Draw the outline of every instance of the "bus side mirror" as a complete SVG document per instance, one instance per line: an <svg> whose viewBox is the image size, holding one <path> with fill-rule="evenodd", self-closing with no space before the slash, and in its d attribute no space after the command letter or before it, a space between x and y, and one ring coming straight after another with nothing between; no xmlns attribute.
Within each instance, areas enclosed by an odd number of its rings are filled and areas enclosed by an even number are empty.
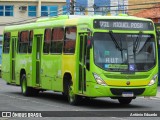
<svg viewBox="0 0 160 120"><path fill-rule="evenodd" d="M87 42L87 47L88 49L92 48L93 39L92 34L93 33L91 29L87 28L88 33Z"/></svg>
<svg viewBox="0 0 160 120"><path fill-rule="evenodd" d="M92 45L93 41L92 36L88 36L87 41L87 48L91 49L92 47Z"/></svg>
<svg viewBox="0 0 160 120"><path fill-rule="evenodd" d="M86 40L87 45L86 50L86 55L85 62L86 68L89 72L90 70L90 61L89 63L90 59L90 49L92 48L93 40L92 36L89 36L92 34L88 34L87 38L86 36L87 42Z"/></svg>

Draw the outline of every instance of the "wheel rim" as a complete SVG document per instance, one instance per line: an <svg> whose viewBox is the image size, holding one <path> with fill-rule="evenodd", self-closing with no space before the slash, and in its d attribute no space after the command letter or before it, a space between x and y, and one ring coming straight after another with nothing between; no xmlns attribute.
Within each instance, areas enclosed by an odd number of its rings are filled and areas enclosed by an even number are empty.
<svg viewBox="0 0 160 120"><path fill-rule="evenodd" d="M26 91L26 83L25 79L23 79L22 84L22 92L25 93Z"/></svg>

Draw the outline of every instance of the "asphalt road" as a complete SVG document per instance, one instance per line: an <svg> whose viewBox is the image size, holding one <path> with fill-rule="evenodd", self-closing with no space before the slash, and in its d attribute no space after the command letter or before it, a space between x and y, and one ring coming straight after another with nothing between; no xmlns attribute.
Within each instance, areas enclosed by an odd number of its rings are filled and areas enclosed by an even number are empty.
<svg viewBox="0 0 160 120"><path fill-rule="evenodd" d="M0 81L0 110L1 112L6 111L24 111L28 111L32 112L37 111L41 112L46 111L51 111L52 117L55 114L54 120L55 119L62 120L60 119L70 120L72 119L81 120L85 119L90 120L94 119L99 120L109 119L114 120L128 120L136 119L136 117L119 117L116 115L123 111L125 112L136 113L141 111L152 112L156 111L160 111L160 89L157 91L159 91L156 97L148 98L146 98L140 97L132 101L133 102L129 105L121 105L117 100L113 100L109 98L99 98L88 100L84 100L82 104L78 106L73 106L68 104L67 100L63 97L61 93L57 93L50 91L44 92L35 97L26 97L21 94L21 88L18 86L14 86L6 85L5 80L4 82L1 78ZM74 114L78 111L78 117L67 117L66 119L65 115L71 114L70 115ZM113 115L114 116L108 117L106 117L105 112L106 111L112 111ZM151 119L148 117L140 117L141 120L145 119ZM156 120L160 118L157 117L152 117L152 120ZM40 118L43 119L54 119L52 118L48 116L48 118ZM14 119L22 119L20 118L11 118ZM92 117L97 115L95 115L95 114L99 115L96 117ZM30 119L35 119L37 118L28 118ZM60 111L56 113L54 111ZM2 119L4 120L4 118L0 118L0 120ZM86 114L87 112L87 117L85 116ZM9 118L5 118L5 120L7 119ZM71 113L70 111L72 111L72 114Z"/></svg>

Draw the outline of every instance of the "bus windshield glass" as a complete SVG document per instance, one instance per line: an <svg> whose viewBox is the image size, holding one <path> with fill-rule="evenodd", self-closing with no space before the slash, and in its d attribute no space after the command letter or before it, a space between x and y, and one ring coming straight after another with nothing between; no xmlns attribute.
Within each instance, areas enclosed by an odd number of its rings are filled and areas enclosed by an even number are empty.
<svg viewBox="0 0 160 120"><path fill-rule="evenodd" d="M155 46L155 39L153 35L149 34L145 34L141 33L137 34L127 34L108 32L110 33L96 32L93 37L94 41L94 61L96 65L104 70L109 71L117 71L121 72L126 71L147 71L151 69L155 66L156 61Z"/></svg>

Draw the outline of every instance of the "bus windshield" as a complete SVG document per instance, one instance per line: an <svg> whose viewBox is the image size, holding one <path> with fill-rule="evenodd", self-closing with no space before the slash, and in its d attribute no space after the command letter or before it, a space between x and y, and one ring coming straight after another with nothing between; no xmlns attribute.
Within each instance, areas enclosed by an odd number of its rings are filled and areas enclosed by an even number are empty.
<svg viewBox="0 0 160 120"><path fill-rule="evenodd" d="M155 66L156 61L155 46L155 39L153 35L149 34L144 34L140 32L139 34L121 33L115 33L111 32L111 33L96 32L93 37L94 43L94 61L96 65L104 70L109 71L121 71L119 72L128 71L147 71L151 69Z"/></svg>

